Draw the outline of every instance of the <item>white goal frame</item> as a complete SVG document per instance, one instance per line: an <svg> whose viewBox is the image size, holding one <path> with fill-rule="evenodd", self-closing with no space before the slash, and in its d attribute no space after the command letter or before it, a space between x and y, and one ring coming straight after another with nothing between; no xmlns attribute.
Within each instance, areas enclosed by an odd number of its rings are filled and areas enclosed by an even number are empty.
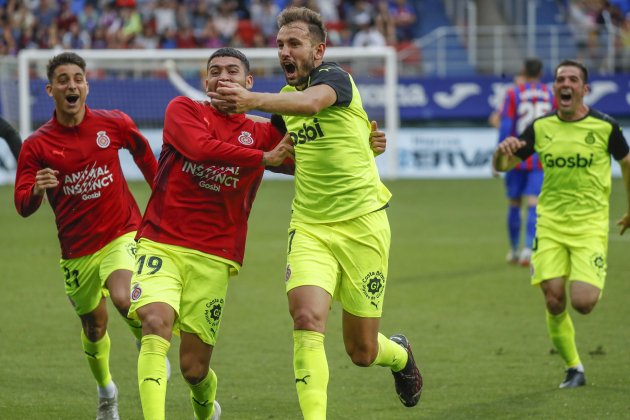
<svg viewBox="0 0 630 420"><path fill-rule="evenodd" d="M396 51L391 47L354 48L349 47L331 47L326 49L326 59L332 61L339 59L381 57L384 62L384 129L387 133L386 171L383 175L392 178L396 177L398 166L398 154L396 144L396 140L400 124L400 115L398 105L398 65ZM191 49L125 50L105 49L107 50L81 50L76 52L87 60L93 59L122 61L126 59L133 60L179 60L198 60L203 63L216 49ZM33 131L30 105L29 82L29 72L31 61L47 60L60 52L60 50L39 50L23 49L18 55L19 130L24 139ZM251 60L277 58L277 49L272 48L256 49L245 49L239 49Z"/></svg>

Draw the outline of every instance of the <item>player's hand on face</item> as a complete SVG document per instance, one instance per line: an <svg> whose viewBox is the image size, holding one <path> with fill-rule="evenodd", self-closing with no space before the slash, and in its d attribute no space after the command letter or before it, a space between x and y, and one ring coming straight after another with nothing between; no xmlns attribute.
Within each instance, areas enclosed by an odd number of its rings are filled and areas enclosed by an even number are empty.
<svg viewBox="0 0 630 420"><path fill-rule="evenodd" d="M620 231L620 235L623 235L625 231L629 228L630 228L630 212L624 215L617 223L617 225L621 227Z"/></svg>
<svg viewBox="0 0 630 420"><path fill-rule="evenodd" d="M213 105L224 112L235 113L244 113L249 111L253 108L250 104L251 98L251 93L241 85L237 83L226 81L219 81L215 92L207 92L207 94L211 99Z"/></svg>
<svg viewBox="0 0 630 420"><path fill-rule="evenodd" d="M386 148L386 137L384 132L378 130L378 127L376 121L371 121L371 131L369 139L371 148L375 157L385 152Z"/></svg>
<svg viewBox="0 0 630 420"><path fill-rule="evenodd" d="M35 179L35 183L33 187L33 191L34 195L39 196L44 195L46 189L55 188L60 184L57 178L59 171L47 168L37 171Z"/></svg>
<svg viewBox="0 0 630 420"><path fill-rule="evenodd" d="M497 149L500 154L505 156L510 157L514 156L514 153L525 146L526 142L519 139L511 136L512 137L508 137L498 144Z"/></svg>
<svg viewBox="0 0 630 420"><path fill-rule="evenodd" d="M278 144L274 149L268 152L263 152L263 164L266 166L278 166L282 164L288 156L289 157L294 158L294 149L292 141L289 133L286 133L282 140Z"/></svg>

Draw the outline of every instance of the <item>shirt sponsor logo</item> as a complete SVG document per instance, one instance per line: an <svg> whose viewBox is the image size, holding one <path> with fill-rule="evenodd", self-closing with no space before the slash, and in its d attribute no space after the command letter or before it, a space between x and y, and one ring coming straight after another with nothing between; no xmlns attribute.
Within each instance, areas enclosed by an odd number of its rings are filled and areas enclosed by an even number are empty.
<svg viewBox="0 0 630 420"><path fill-rule="evenodd" d="M104 149L108 147L109 146L111 142L109 137L107 136L106 131L99 131L97 134L96 142L99 147Z"/></svg>
<svg viewBox="0 0 630 420"><path fill-rule="evenodd" d="M593 155L592 153L587 157L580 155L579 153L574 156L565 157L561 156L556 157L551 153L543 155L543 160L545 168L586 168L591 167L593 160Z"/></svg>
<svg viewBox="0 0 630 420"><path fill-rule="evenodd" d="M206 166L206 165L189 161L185 161L182 167L183 172L188 173L197 178L202 178L199 182L200 187L213 191L220 192L222 186L237 188L237 185L240 180L240 167L223 167L211 165Z"/></svg>
<svg viewBox="0 0 630 420"><path fill-rule="evenodd" d="M313 118L313 125L306 125L306 123L302 124L302 129L295 132L291 131L289 133L294 144L303 144L314 140L320 137L324 137L325 135L322 130L317 118Z"/></svg>
<svg viewBox="0 0 630 420"><path fill-rule="evenodd" d="M62 190L65 195L81 195L82 200L89 200L101 197L100 189L107 187L113 183L113 176L108 169L107 165L97 166L95 161L91 166L89 165L83 170L68 174L64 176L64 183Z"/></svg>
<svg viewBox="0 0 630 420"><path fill-rule="evenodd" d="M254 142L253 137L252 139L251 133L245 131L244 130L238 138L238 141L242 144L247 146L251 146Z"/></svg>

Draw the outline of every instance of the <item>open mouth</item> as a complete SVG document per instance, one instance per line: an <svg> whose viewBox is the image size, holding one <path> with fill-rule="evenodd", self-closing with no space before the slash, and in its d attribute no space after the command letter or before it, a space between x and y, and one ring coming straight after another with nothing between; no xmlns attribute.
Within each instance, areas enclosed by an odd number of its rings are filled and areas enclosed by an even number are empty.
<svg viewBox="0 0 630 420"><path fill-rule="evenodd" d="M572 92L570 91L561 91L559 97L559 102L564 105L570 104L572 99Z"/></svg>
<svg viewBox="0 0 630 420"><path fill-rule="evenodd" d="M65 99L66 99L67 102L71 104L75 104L79 99L79 95L71 94L72 95L67 95Z"/></svg>
<svg viewBox="0 0 630 420"><path fill-rule="evenodd" d="M287 76L295 74L296 70L296 66L292 63L284 63L283 65L285 72Z"/></svg>

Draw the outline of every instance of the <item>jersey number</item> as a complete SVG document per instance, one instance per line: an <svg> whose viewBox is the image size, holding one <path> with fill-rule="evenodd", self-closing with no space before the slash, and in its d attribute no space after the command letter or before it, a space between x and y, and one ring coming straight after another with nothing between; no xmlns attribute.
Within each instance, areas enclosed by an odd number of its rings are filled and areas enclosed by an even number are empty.
<svg viewBox="0 0 630 420"><path fill-rule="evenodd" d="M547 102L521 102L518 107L517 114L518 114L517 127L516 133L519 135L524 131L526 127L530 125L535 119L543 115L551 110L551 103Z"/></svg>
<svg viewBox="0 0 630 420"><path fill-rule="evenodd" d="M158 257L154 256L149 256L143 255L138 258L138 269L137 273L138 275L142 274L143 268L145 265L145 261L147 267L153 270L147 274L151 274L150 275L154 274L160 270L162 266L162 259Z"/></svg>

